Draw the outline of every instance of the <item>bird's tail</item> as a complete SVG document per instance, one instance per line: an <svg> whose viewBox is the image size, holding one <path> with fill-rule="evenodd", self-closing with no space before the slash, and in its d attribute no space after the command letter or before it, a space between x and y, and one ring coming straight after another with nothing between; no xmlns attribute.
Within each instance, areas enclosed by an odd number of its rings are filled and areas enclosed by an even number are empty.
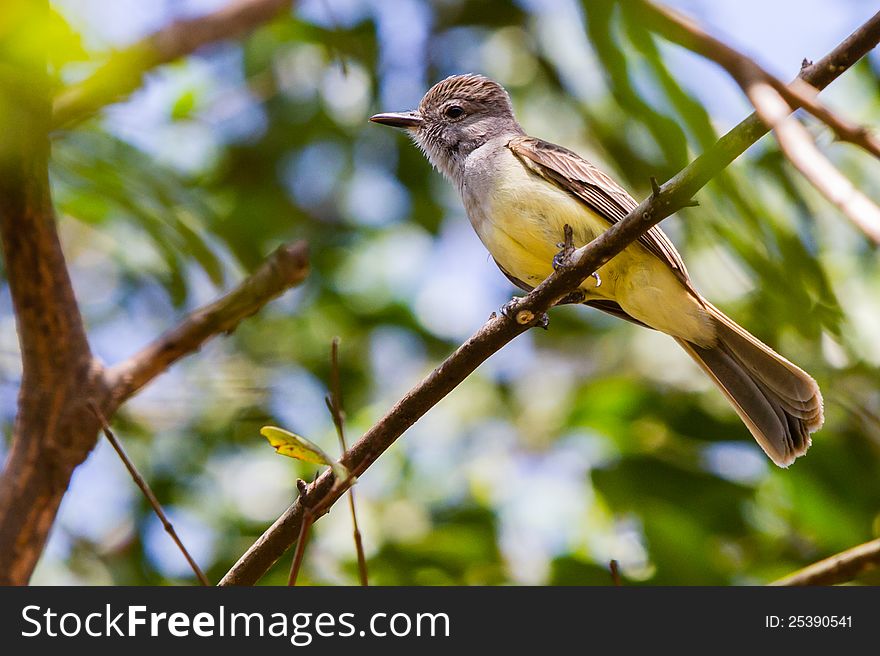
<svg viewBox="0 0 880 656"><path fill-rule="evenodd" d="M766 454L779 466L786 467L806 452L811 443L810 433L819 429L824 421L822 396L816 381L809 375L764 344L709 303L704 303L716 327L717 341L713 346L706 348L679 338L675 339L712 379L728 399Z"/></svg>

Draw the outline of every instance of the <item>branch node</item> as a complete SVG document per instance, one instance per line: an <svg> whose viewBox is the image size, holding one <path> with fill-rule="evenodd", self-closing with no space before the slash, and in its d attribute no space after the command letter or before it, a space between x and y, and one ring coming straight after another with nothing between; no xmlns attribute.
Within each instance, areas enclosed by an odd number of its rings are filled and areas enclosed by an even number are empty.
<svg viewBox="0 0 880 656"><path fill-rule="evenodd" d="M534 321L535 317L534 313L527 309L518 312L515 318L516 322L521 325L527 325Z"/></svg>

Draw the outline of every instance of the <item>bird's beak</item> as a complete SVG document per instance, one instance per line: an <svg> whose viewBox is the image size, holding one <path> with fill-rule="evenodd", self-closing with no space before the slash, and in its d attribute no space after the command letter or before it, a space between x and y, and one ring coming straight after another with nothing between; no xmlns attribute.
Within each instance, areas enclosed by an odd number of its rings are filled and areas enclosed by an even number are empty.
<svg viewBox="0 0 880 656"><path fill-rule="evenodd" d="M406 129L416 129L422 125L422 118L418 111L412 111L393 113L382 113L372 116L369 120L373 122L394 127Z"/></svg>

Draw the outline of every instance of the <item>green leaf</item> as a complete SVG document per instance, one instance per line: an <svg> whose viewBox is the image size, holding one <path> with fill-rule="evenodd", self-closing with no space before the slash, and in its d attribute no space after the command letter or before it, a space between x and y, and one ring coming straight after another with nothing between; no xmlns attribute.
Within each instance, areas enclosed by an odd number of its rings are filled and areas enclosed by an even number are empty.
<svg viewBox="0 0 880 656"><path fill-rule="evenodd" d="M357 479L352 476L345 466L332 458L318 446L306 438L280 428L271 426L265 426L259 431L276 450L279 454L307 462L326 465L330 466L338 482L353 482Z"/></svg>

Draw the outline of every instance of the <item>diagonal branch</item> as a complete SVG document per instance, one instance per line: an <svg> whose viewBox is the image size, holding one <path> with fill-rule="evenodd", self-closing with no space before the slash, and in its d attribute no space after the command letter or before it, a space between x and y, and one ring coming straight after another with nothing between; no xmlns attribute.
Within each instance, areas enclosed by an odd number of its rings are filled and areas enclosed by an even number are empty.
<svg viewBox="0 0 880 656"><path fill-rule="evenodd" d="M831 585L851 581L863 572L877 567L880 563L880 539L876 539L824 559L770 584L774 586L790 586Z"/></svg>
<svg viewBox="0 0 880 656"><path fill-rule="evenodd" d="M753 60L703 31L697 24L676 12L644 0L641 4L652 23L651 27L672 41L716 62L726 69L742 88L763 122L774 130L783 152L808 181L872 240L880 245L880 209L854 186L818 149L809 133L796 121L787 119L793 108L802 107L833 129L840 139L858 145L875 156L880 158L880 141L865 128L854 124L834 113L817 99L817 89L801 78L787 85L764 69Z"/></svg>
<svg viewBox="0 0 880 656"><path fill-rule="evenodd" d="M655 4L647 0L642 0L641 7L650 22L649 28L660 33L667 39L719 64L731 75L747 94L750 84L759 81L769 84L791 107L801 107L831 128L840 140L849 142L859 146L880 159L880 140L864 126L857 125L831 110L817 99L818 86L812 85L803 79L796 79L788 85L773 75L749 57L707 33L693 21L673 10Z"/></svg>
<svg viewBox="0 0 880 656"><path fill-rule="evenodd" d="M576 287L604 263L663 219L687 204L696 192L768 131L756 116L752 115L719 140L716 144L652 194L629 214L588 245L576 251L571 258L571 265L558 270L525 297L516 301L508 314L515 317L532 318L532 323L521 324L502 316L495 316L407 394L351 447L341 461L354 475L359 476L412 425L458 385L490 356L534 324L534 320ZM302 525L305 508L300 500L307 496L312 508L320 508L313 520L325 513L345 491L346 485L334 485L333 473L325 471L257 540L222 579L219 585L250 585L256 583L296 539ZM880 41L880 12L819 62L802 70L801 77L818 88L826 86Z"/></svg>
<svg viewBox="0 0 880 656"><path fill-rule="evenodd" d="M858 190L818 149L806 128L793 117L789 116L791 108L782 96L771 86L761 81L747 86L747 95L763 121L772 128L783 153L810 183L860 229L866 235L880 245L880 209L865 195Z"/></svg>
<svg viewBox="0 0 880 656"><path fill-rule="evenodd" d="M139 352L106 371L107 384L117 403L122 403L179 359L198 350L204 342L217 335L231 332L244 319L254 314L272 299L304 280L309 271L307 243L300 241L281 246L251 275L232 291L210 304L191 313L176 327L162 335Z"/></svg>
<svg viewBox="0 0 880 656"><path fill-rule="evenodd" d="M68 127L92 114L105 105L121 100L141 86L144 75L153 68L192 53L210 43L242 36L279 15L292 5L292 0L234 0L220 9L207 15L176 21L115 54L87 79L61 90L54 99L52 128Z"/></svg>

